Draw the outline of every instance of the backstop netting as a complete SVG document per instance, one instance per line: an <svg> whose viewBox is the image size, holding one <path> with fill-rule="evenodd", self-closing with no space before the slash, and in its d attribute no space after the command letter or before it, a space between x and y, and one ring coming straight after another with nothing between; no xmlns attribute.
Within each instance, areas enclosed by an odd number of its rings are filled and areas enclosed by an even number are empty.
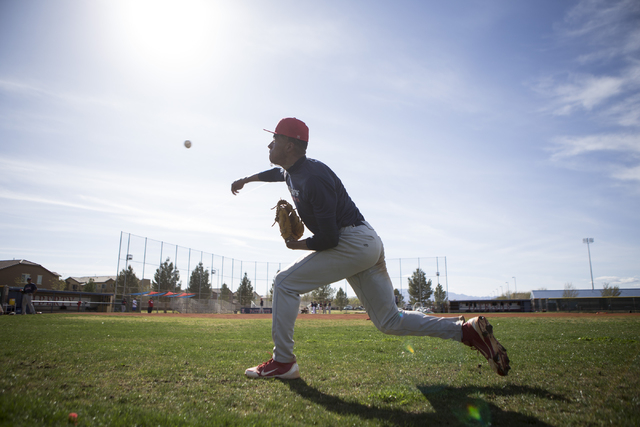
<svg viewBox="0 0 640 427"><path fill-rule="evenodd" d="M264 308L271 308L270 294L276 273L295 260L279 261L249 261L236 259L213 253L139 236L121 231L118 255L118 276L114 291L116 305L124 298L130 300L134 297L141 299L139 307L144 308L145 292L172 293L171 298L161 296L155 309L170 310L193 313L232 313L240 308L233 296L246 275L256 295L250 305L258 307L262 296ZM421 269L425 274L427 280L431 280L433 291L439 283L448 292L446 257L419 257L417 258L387 258L387 268L394 287L404 295L404 300L408 302L408 280L417 269ZM178 287L156 278L156 273L169 262L179 275ZM348 297L356 297L346 280L331 284L334 289L342 288ZM138 287L127 284L126 275L121 273L131 268L139 281ZM192 274L198 267L202 262L202 274L196 274L196 282L192 283ZM225 284L230 292L224 292Z"/></svg>

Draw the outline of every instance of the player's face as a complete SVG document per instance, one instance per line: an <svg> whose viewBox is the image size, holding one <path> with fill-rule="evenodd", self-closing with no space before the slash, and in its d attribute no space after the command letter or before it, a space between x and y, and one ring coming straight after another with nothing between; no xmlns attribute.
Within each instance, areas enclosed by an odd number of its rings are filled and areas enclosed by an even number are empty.
<svg viewBox="0 0 640 427"><path fill-rule="evenodd" d="M288 147L291 143L284 138L279 137L278 135L274 135L272 142L268 145L269 151L269 159L271 163L282 166L287 157L286 152Z"/></svg>

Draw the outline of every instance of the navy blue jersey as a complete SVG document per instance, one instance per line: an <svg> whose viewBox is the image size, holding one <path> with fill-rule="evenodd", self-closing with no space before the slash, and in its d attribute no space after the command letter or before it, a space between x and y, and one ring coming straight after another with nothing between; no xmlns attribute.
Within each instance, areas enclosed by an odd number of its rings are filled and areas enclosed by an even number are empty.
<svg viewBox="0 0 640 427"><path fill-rule="evenodd" d="M342 183L335 173L326 165L319 161L302 156L288 171L281 168L275 168L259 174L259 180L267 182L273 182L286 181L299 215L305 225L314 235L306 241L309 249L320 251L336 246L339 240L339 228L360 223L364 218L348 194Z"/></svg>
<svg viewBox="0 0 640 427"><path fill-rule="evenodd" d="M31 294L36 292L37 290L37 286L33 283L28 283L24 286L23 291L24 293Z"/></svg>

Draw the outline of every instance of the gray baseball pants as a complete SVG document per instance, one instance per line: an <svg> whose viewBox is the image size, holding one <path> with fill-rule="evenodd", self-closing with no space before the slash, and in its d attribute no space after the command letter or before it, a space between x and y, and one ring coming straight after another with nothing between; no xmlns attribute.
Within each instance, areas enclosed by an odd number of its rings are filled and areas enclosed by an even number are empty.
<svg viewBox="0 0 640 427"><path fill-rule="evenodd" d="M28 293L24 293L22 297L21 313L23 314L27 314L27 307L29 308L30 314L36 314L34 306L32 302L32 294Z"/></svg>
<svg viewBox="0 0 640 427"><path fill-rule="evenodd" d="M461 341L462 336L462 322L455 318L442 318L398 309L395 303L392 282L387 272L382 241L373 228L366 222L362 225L341 228L339 244L330 250L308 253L277 274L275 281L273 300L272 335L274 343L273 359L286 364L295 360L293 335L295 322L299 311L300 295L311 291L327 284L337 282L346 278L366 310L374 325L384 334L401 335L428 336Z"/></svg>

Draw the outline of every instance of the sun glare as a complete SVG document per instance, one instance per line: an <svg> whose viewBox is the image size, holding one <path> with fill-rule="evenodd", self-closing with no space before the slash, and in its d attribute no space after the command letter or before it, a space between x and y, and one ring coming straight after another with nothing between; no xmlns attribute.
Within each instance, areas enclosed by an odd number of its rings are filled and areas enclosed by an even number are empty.
<svg viewBox="0 0 640 427"><path fill-rule="evenodd" d="M154 65L179 67L197 62L205 57L214 44L214 31L217 19L216 12L211 2L195 0L178 1L160 0L134 0L121 3L121 8L119 16L127 42L135 51L136 56Z"/></svg>

